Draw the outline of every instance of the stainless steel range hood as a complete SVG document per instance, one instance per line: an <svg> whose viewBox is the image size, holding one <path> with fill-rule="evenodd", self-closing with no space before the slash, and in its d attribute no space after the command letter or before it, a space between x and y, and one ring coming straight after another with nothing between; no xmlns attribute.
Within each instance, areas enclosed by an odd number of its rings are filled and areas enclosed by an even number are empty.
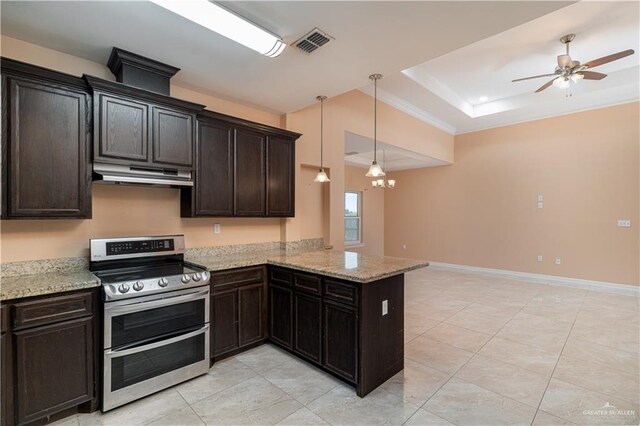
<svg viewBox="0 0 640 426"><path fill-rule="evenodd" d="M193 182L191 172L181 171L169 168L159 168L129 165L120 165L95 162L93 165L93 173L94 181L103 183L141 185L149 185L171 187L189 187L193 186Z"/></svg>

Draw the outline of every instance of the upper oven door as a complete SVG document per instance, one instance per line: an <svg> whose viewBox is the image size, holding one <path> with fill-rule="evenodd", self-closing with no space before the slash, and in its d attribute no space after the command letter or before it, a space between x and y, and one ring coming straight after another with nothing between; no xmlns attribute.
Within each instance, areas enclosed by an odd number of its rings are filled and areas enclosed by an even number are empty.
<svg viewBox="0 0 640 426"><path fill-rule="evenodd" d="M209 322L209 287L205 286L133 299L105 303L104 332L104 349L114 349L144 344L148 342L158 340L159 337L169 337L183 333L186 330L198 329Z"/></svg>

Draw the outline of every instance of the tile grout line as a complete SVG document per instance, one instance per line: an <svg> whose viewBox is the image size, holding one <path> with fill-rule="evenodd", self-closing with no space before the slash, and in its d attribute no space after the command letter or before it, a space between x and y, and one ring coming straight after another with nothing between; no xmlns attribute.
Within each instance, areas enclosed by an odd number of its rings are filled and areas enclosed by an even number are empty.
<svg viewBox="0 0 640 426"><path fill-rule="evenodd" d="M455 371L425 402L418 409L424 409L423 407L445 386L449 383L454 376L471 361L488 342L498 333L499 333L506 324L505 322L502 327L493 334L481 347L476 350L470 358L457 369ZM484 388L481 386L475 385L487 391L494 393L503 397L522 404L529 405L516 401L511 398L497 393ZM511 319L517 315L527 305L524 305L517 313L513 315ZM445 418L444 419L452 423L453 422ZM457 380L462 380L461 378ZM534 416L535 419L535 413Z"/></svg>
<svg viewBox="0 0 640 426"><path fill-rule="evenodd" d="M548 389L556 369L562 356L562 354L565 348L569 338L577 320L578 316L584 305L584 300L585 302L588 292L587 290L581 302L580 307L574 319L571 327L562 347L548 381L544 391L543 392L537 407L536 408L536 412L531 422L531 426L532 426L539 411L540 411L540 407Z"/></svg>

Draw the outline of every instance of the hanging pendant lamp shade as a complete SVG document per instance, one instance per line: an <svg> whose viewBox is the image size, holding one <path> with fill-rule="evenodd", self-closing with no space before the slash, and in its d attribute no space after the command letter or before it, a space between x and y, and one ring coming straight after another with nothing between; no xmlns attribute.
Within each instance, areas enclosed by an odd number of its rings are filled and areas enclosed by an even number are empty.
<svg viewBox="0 0 640 426"><path fill-rule="evenodd" d="M320 135L321 147L320 151L320 155L321 161L320 168L315 178L314 177L314 182L323 183L330 182L330 180L323 168L323 102L328 98L325 96L317 96L316 98L321 104L321 114Z"/></svg>
<svg viewBox="0 0 640 426"><path fill-rule="evenodd" d="M374 158L372 163L366 175L368 177L375 177L386 176L383 170L377 163L377 81L383 77L381 74L373 74L368 77L374 82Z"/></svg>

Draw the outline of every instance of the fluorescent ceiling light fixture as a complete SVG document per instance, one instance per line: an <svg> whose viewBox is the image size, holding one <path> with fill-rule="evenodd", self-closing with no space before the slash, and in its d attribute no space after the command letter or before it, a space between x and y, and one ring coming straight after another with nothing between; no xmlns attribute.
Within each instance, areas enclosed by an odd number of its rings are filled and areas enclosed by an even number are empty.
<svg viewBox="0 0 640 426"><path fill-rule="evenodd" d="M282 53L286 45L281 38L263 29L241 17L208 0L149 0L152 2L168 10L200 25L269 57L276 57Z"/></svg>

